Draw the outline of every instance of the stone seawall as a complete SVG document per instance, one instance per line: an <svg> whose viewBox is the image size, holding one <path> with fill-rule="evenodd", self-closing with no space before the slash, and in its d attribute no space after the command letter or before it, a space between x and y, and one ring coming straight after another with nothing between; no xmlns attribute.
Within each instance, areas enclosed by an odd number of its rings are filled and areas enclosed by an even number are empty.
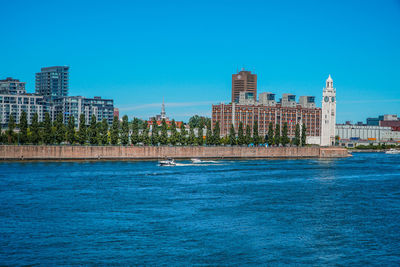
<svg viewBox="0 0 400 267"><path fill-rule="evenodd" d="M23 145L19 146L7 145L0 145L0 160L147 160L161 159L168 157L177 159L198 158L328 158L347 157L350 155L345 148L304 147L203 147L191 146L185 147L176 147L162 146L158 147L144 146L43 146Z"/></svg>

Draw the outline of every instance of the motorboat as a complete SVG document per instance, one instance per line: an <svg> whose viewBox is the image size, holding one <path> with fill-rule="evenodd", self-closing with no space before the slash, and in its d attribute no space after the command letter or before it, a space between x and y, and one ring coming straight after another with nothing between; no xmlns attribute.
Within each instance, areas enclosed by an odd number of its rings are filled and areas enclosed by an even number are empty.
<svg viewBox="0 0 400 267"><path fill-rule="evenodd" d="M204 162L203 161L197 158L193 158L191 159L192 163L196 164Z"/></svg>
<svg viewBox="0 0 400 267"><path fill-rule="evenodd" d="M400 154L400 150L399 150L392 148L384 153L389 154Z"/></svg>
<svg viewBox="0 0 400 267"><path fill-rule="evenodd" d="M169 159L159 161L159 166L176 166L176 161L175 163L174 159L168 158Z"/></svg>

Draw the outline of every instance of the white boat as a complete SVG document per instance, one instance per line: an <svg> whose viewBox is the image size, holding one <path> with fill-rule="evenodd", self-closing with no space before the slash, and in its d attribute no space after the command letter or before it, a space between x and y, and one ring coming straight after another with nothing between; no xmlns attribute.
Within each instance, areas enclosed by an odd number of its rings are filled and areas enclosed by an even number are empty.
<svg viewBox="0 0 400 267"><path fill-rule="evenodd" d="M202 163L203 161L197 158L193 158L191 159L192 163L197 164L198 163Z"/></svg>
<svg viewBox="0 0 400 267"><path fill-rule="evenodd" d="M168 159L160 161L159 162L159 166L176 166L176 164L174 160L175 159L168 158Z"/></svg>
<svg viewBox="0 0 400 267"><path fill-rule="evenodd" d="M399 150L392 148L384 153L389 154L400 154L400 150Z"/></svg>

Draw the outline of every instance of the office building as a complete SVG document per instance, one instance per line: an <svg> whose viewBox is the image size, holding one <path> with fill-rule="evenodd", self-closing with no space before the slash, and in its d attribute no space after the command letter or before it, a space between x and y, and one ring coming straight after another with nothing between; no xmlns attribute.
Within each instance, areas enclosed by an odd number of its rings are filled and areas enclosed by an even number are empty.
<svg viewBox="0 0 400 267"><path fill-rule="evenodd" d="M339 137L339 141L340 145L348 147L353 147L357 145L367 145L371 143L373 144L384 143L393 143L400 142L400 131L393 131L391 127L387 127L370 125L355 125L341 124L337 124L335 134Z"/></svg>
<svg viewBox="0 0 400 267"><path fill-rule="evenodd" d="M252 98L256 101L257 93L257 75L243 69L238 73L232 75L232 103L237 102L235 103L239 102L240 94L240 92L245 92L247 93L247 97Z"/></svg>
<svg viewBox="0 0 400 267"><path fill-rule="evenodd" d="M36 72L35 89L36 94L42 95L46 97L54 98L59 97L68 96L69 88L69 66L55 66L49 67L41 68L41 72L37 73Z"/></svg>

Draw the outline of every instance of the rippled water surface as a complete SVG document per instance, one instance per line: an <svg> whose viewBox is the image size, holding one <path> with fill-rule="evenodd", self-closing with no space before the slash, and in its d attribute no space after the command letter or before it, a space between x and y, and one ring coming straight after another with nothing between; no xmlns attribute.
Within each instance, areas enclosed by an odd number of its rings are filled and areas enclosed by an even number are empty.
<svg viewBox="0 0 400 267"><path fill-rule="evenodd" d="M33 264L52 265L118 264L129 265L243 265L248 264L263 265L400 265L400 155L390 155L375 153L357 153L352 158L329 160L262 160L218 161L210 164L194 165L182 160L177 167L159 167L156 162L0 162L0 264L9 265Z"/></svg>

